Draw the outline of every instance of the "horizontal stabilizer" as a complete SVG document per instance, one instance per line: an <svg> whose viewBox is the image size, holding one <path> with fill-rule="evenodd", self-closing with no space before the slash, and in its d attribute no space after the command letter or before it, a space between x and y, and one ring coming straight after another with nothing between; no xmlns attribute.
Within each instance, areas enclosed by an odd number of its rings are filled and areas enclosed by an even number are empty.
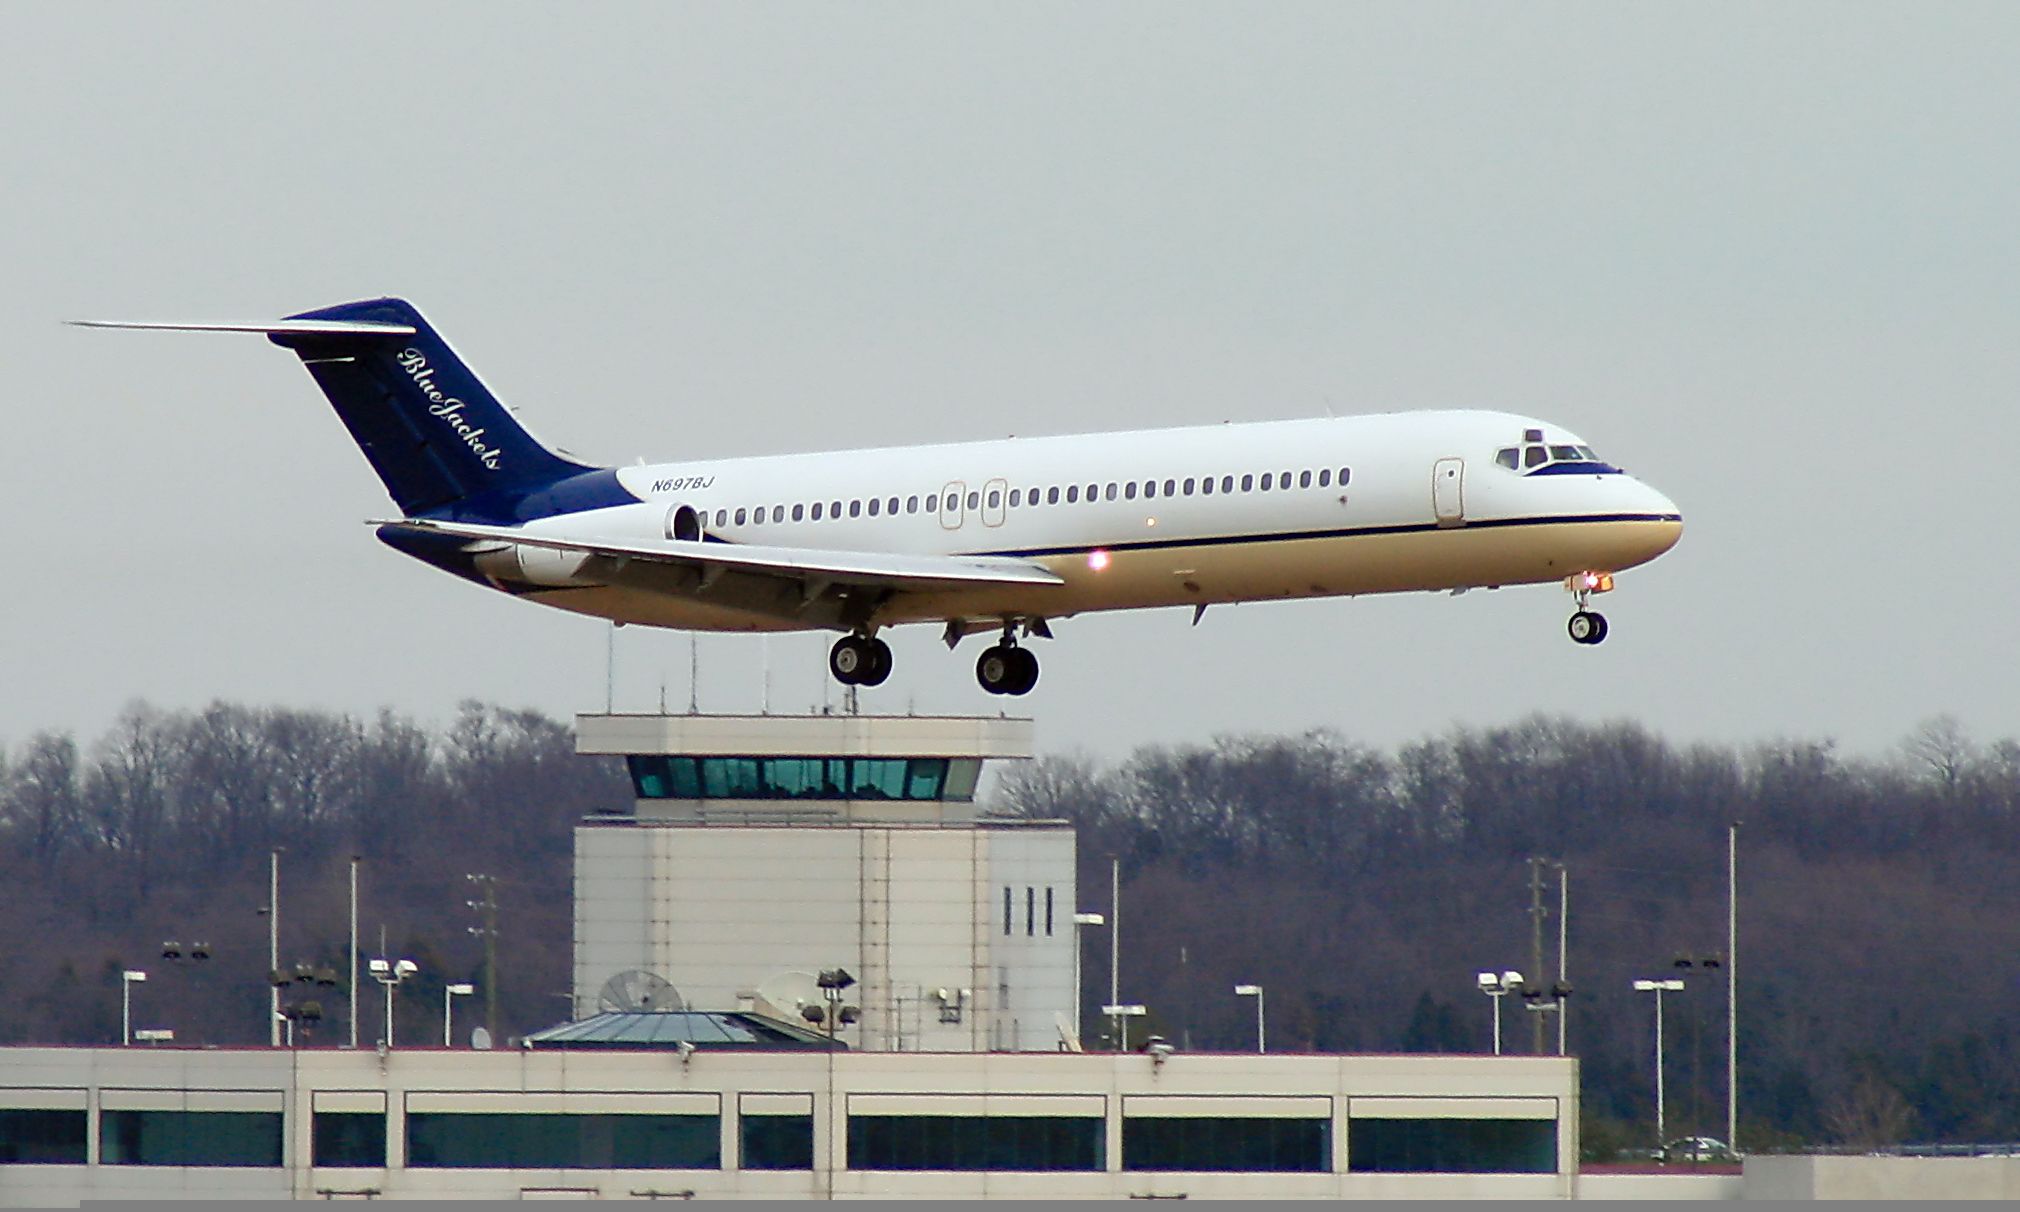
<svg viewBox="0 0 2020 1212"><path fill-rule="evenodd" d="M531 532L516 528L412 519L375 523L384 527L466 538L474 541L514 543L554 550L697 567L708 566L799 580L870 585L916 590L994 585L1062 585L1062 578L1040 565L1025 560L1000 557L918 555L773 547L707 541L614 539Z"/></svg>
<svg viewBox="0 0 2020 1212"><path fill-rule="evenodd" d="M94 328L252 333L273 336L413 336L417 330L411 325L364 321L293 319L264 322L215 322L127 321L76 320L68 322L75 326Z"/></svg>

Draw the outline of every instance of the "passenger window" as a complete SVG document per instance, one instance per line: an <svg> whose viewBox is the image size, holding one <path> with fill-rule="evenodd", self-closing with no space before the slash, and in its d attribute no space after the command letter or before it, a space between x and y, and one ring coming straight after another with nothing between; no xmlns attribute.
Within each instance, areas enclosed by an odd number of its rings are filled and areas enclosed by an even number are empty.
<svg viewBox="0 0 2020 1212"><path fill-rule="evenodd" d="M1124 497L1131 500L1135 499L1137 494L1137 484L1132 480L1124 485Z"/></svg>
<svg viewBox="0 0 2020 1212"><path fill-rule="evenodd" d="M842 515L842 503L838 500L830 503L829 512L830 519L839 519Z"/></svg>
<svg viewBox="0 0 2020 1212"><path fill-rule="evenodd" d="M1176 483L1175 479L1168 479L1164 481L1163 490L1163 495L1168 498L1175 495Z"/></svg>
<svg viewBox="0 0 2020 1212"><path fill-rule="evenodd" d="M1499 465L1509 469L1516 469L1519 463L1517 450L1513 448L1503 448L1496 453L1495 460Z"/></svg>
<svg viewBox="0 0 2020 1212"><path fill-rule="evenodd" d="M875 497L868 500L868 512L870 517L877 517L880 513L881 501Z"/></svg>
<svg viewBox="0 0 2020 1212"><path fill-rule="evenodd" d="M1532 468L1542 465L1547 459L1546 453L1541 446L1530 446L1525 448L1524 457L1524 463L1526 467Z"/></svg>
<svg viewBox="0 0 2020 1212"><path fill-rule="evenodd" d="M792 521L799 522L804 520L805 510L804 504L795 504L792 508Z"/></svg>
<svg viewBox="0 0 2020 1212"><path fill-rule="evenodd" d="M1143 489L1143 494L1146 499L1154 499L1158 494L1156 481L1152 480L1144 482Z"/></svg>
<svg viewBox="0 0 2020 1212"><path fill-rule="evenodd" d="M1292 473L1288 471L1279 472L1278 483L1279 489L1287 490L1291 487Z"/></svg>
<svg viewBox="0 0 2020 1212"><path fill-rule="evenodd" d="M785 507L782 505L775 505L772 510L772 521L775 523L783 523L785 516Z"/></svg>
<svg viewBox="0 0 2020 1212"><path fill-rule="evenodd" d="M1000 507L1002 500L1001 490L993 489L988 492L987 499L987 504L989 508L994 509Z"/></svg>
<svg viewBox="0 0 2020 1212"><path fill-rule="evenodd" d="M1010 508L1017 508L1021 506L1022 500L1022 490L1013 488L1010 492L1009 501Z"/></svg>
<svg viewBox="0 0 2020 1212"><path fill-rule="evenodd" d="M811 514L812 520L817 521L822 520L824 511L824 504L820 502L815 502L812 507Z"/></svg>
<svg viewBox="0 0 2020 1212"><path fill-rule="evenodd" d="M721 509L717 509L715 516L715 527L721 528L727 525L728 521L727 514L727 510Z"/></svg>
<svg viewBox="0 0 2020 1212"><path fill-rule="evenodd" d="M1046 503L1049 505L1055 505L1059 503L1060 497L1060 490L1057 486L1053 486L1047 489Z"/></svg>
<svg viewBox="0 0 2020 1212"><path fill-rule="evenodd" d="M1313 486L1313 473L1309 470L1300 471L1299 478L1299 487L1307 489Z"/></svg>
<svg viewBox="0 0 2020 1212"><path fill-rule="evenodd" d="M1195 478L1187 477L1183 483L1183 491L1185 495L1190 496L1194 494L1195 488Z"/></svg>
<svg viewBox="0 0 2020 1212"><path fill-rule="evenodd" d="M1241 477L1241 490L1244 492L1249 492L1253 490L1253 484L1254 478L1252 474L1246 474Z"/></svg>
<svg viewBox="0 0 2020 1212"><path fill-rule="evenodd" d="M1106 486L1105 499L1109 501L1113 501L1117 499L1117 483L1111 482Z"/></svg>
<svg viewBox="0 0 2020 1212"><path fill-rule="evenodd" d="M862 501L859 499L852 499L849 503L849 516L852 518L860 517L862 512Z"/></svg>
<svg viewBox="0 0 2020 1212"><path fill-rule="evenodd" d="M1331 473L1330 469L1323 469L1319 472L1318 481L1318 486L1322 488L1330 486Z"/></svg>
<svg viewBox="0 0 2020 1212"><path fill-rule="evenodd" d="M1216 480L1212 477L1204 477L1201 482L1201 489L1202 495L1212 495L1215 491Z"/></svg>
<svg viewBox="0 0 2020 1212"><path fill-rule="evenodd" d="M1344 467L1339 470L1338 483L1341 487L1347 486L1350 479L1350 469Z"/></svg>
<svg viewBox="0 0 2020 1212"><path fill-rule="evenodd" d="M1077 503L1079 498L1079 488L1076 484L1067 487L1066 498L1068 504Z"/></svg>
<svg viewBox="0 0 2020 1212"><path fill-rule="evenodd" d="M924 511L930 514L939 512L939 498L936 494L926 496L923 507Z"/></svg>
<svg viewBox="0 0 2020 1212"><path fill-rule="evenodd" d="M1224 494L1232 493L1234 490L1234 478L1231 474L1221 477L1220 486L1220 491Z"/></svg>
<svg viewBox="0 0 2020 1212"><path fill-rule="evenodd" d="M966 506L968 510L976 510L979 506L979 499L980 495L979 491L971 490L967 495L967 502Z"/></svg>
<svg viewBox="0 0 2020 1212"><path fill-rule="evenodd" d="M887 500L886 510L888 514L895 516L899 510L899 497L893 496Z"/></svg>
<svg viewBox="0 0 2020 1212"><path fill-rule="evenodd" d="M915 494L906 497L906 512L909 514L917 514L919 506L919 497Z"/></svg>
<svg viewBox="0 0 2020 1212"><path fill-rule="evenodd" d="M1270 473L1264 473L1260 478L1260 486L1261 491L1270 491L1273 486L1274 476Z"/></svg>
<svg viewBox="0 0 2020 1212"><path fill-rule="evenodd" d="M738 508L735 512L735 524L741 526L745 524L747 519L747 511L743 508Z"/></svg>

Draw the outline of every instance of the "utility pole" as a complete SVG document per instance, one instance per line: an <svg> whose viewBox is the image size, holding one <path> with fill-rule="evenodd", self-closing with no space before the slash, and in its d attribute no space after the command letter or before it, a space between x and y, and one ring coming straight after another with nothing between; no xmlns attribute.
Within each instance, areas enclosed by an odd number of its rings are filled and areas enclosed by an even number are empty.
<svg viewBox="0 0 2020 1212"><path fill-rule="evenodd" d="M496 876L484 873L468 873L465 878L481 893L479 899L466 900L466 905L482 915L481 924L467 928L470 934L480 937L484 944L486 1030L495 1038L498 1030L497 1021L498 984L496 967L497 921Z"/></svg>
<svg viewBox="0 0 2020 1212"><path fill-rule="evenodd" d="M1737 1155L1740 1148L1737 1136L1737 1086L1736 913L1736 855L1738 820L1728 826L1728 943L1725 972L1728 986L1727 1147Z"/></svg>
<svg viewBox="0 0 2020 1212"><path fill-rule="evenodd" d="M1531 857L1528 861L1530 873L1531 906L1529 911L1532 921L1532 962L1529 970L1540 980L1544 971L1544 922L1547 912L1543 900L1543 873L1547 860L1541 857ZM1543 1017L1541 1013L1532 1013L1532 1054L1543 1055L1545 1046Z"/></svg>
<svg viewBox="0 0 2020 1212"><path fill-rule="evenodd" d="M1568 921L1568 874L1566 864L1560 861L1556 865L1559 881L1558 948L1558 981L1553 993L1556 1004L1558 1039L1557 1055L1564 1056L1567 1052L1569 989L1567 961Z"/></svg>
<svg viewBox="0 0 2020 1212"><path fill-rule="evenodd" d="M269 923L269 1011L270 1047L281 1046L280 988L276 982L279 978L278 948L279 922L278 880L280 848L276 847L270 851L270 883L268 907Z"/></svg>
<svg viewBox="0 0 2020 1212"><path fill-rule="evenodd" d="M349 1047L354 1050L359 1046L358 1014L359 1010L358 968L359 946L358 923L358 875L362 856L353 854L350 860L349 881Z"/></svg>

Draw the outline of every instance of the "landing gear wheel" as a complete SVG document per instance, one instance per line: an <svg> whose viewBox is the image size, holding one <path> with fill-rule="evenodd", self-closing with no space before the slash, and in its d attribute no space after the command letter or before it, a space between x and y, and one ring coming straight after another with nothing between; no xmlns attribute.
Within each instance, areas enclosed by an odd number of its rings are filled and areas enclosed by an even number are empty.
<svg viewBox="0 0 2020 1212"><path fill-rule="evenodd" d="M1009 652L1012 668L1012 680L1003 692L1008 695L1019 696L1029 693L1035 686L1039 677L1039 664L1036 657L1028 648L1011 648Z"/></svg>
<svg viewBox="0 0 2020 1212"><path fill-rule="evenodd" d="M976 677L982 688L992 694L1023 694L1035 683L1037 675L1036 659L1022 649L1000 644L983 651L976 664ZM1028 674L1028 683L1024 680Z"/></svg>
<svg viewBox="0 0 2020 1212"><path fill-rule="evenodd" d="M893 658L889 645L880 639L871 638L862 642L868 647L870 657L867 667L858 674L858 684L865 686L878 686L888 679L893 667Z"/></svg>
<svg viewBox="0 0 2020 1212"><path fill-rule="evenodd" d="M1567 626L1568 635L1575 642L1587 645L1596 645L1606 638L1609 628L1604 616L1595 611L1581 610L1572 615Z"/></svg>
<svg viewBox="0 0 2020 1212"><path fill-rule="evenodd" d="M877 666L875 647L881 647L880 642L853 635L838 640L831 649L829 659L831 673L843 685L876 684L868 679ZM888 674L888 658L883 671Z"/></svg>

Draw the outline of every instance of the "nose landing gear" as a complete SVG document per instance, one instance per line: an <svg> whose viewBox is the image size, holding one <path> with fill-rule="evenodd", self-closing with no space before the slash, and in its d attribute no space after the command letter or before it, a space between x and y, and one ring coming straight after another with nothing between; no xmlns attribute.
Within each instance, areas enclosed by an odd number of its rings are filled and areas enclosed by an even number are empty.
<svg viewBox="0 0 2020 1212"><path fill-rule="evenodd" d="M1602 614L1588 609L1589 599L1594 593L1604 593L1612 590L1614 578L1611 573L1585 572L1576 574L1566 580L1566 589L1573 594L1577 608L1567 623L1567 632L1574 642L1585 645L1597 645L1605 640L1609 632L1608 622Z"/></svg>
<svg viewBox="0 0 2020 1212"><path fill-rule="evenodd" d="M841 684L853 686L874 686L882 684L889 676L893 663L892 651L885 642L873 636L849 635L837 641L831 649L829 659L831 673Z"/></svg>

